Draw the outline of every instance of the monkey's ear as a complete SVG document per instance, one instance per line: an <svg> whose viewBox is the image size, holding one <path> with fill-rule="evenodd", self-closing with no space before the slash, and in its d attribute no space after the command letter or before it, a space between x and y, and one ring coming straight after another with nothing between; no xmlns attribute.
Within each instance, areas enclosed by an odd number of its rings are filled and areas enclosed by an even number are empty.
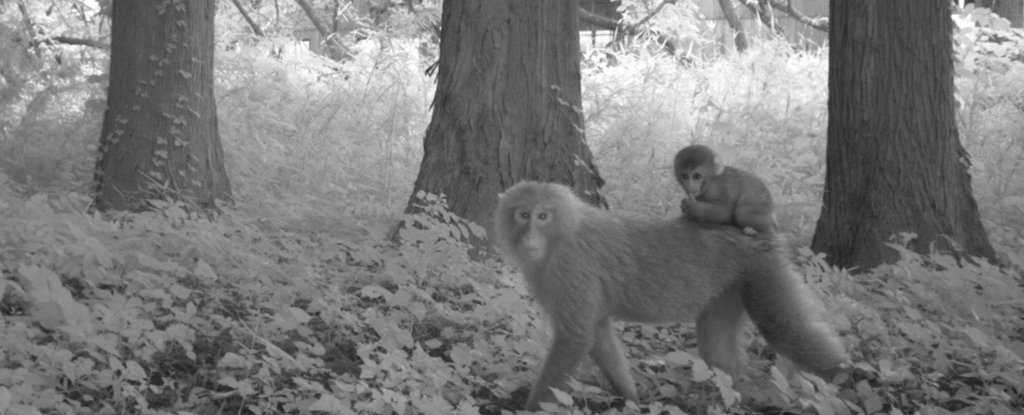
<svg viewBox="0 0 1024 415"><path fill-rule="evenodd" d="M725 165L721 161L717 154L712 156L712 161L714 172L714 176L720 176L724 171Z"/></svg>

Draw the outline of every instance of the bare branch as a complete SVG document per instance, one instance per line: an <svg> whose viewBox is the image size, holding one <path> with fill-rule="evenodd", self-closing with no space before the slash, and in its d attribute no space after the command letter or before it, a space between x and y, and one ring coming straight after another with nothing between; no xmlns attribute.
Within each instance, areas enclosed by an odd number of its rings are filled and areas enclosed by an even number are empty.
<svg viewBox="0 0 1024 415"><path fill-rule="evenodd" d="M814 29L827 33L829 29L829 21L827 17L816 17L812 18L804 14L792 5L792 0L767 0L771 7L784 12L791 17L800 22ZM756 7L750 4L752 0L740 0L751 10L760 16L764 16Z"/></svg>
<svg viewBox="0 0 1024 415"><path fill-rule="evenodd" d="M34 25L29 14L27 7L23 1L19 1L17 6L22 16L22 22L30 35L36 34L35 33Z"/></svg>
<svg viewBox="0 0 1024 415"><path fill-rule="evenodd" d="M786 0L784 5L777 1L772 2L773 7L778 8L797 20L817 30L822 31L827 33L829 29L829 21L827 17L820 17L810 18L792 6L792 0Z"/></svg>
<svg viewBox="0 0 1024 415"><path fill-rule="evenodd" d="M249 15L243 7L239 0L230 0L236 7L244 19L249 25L252 29L255 35L260 37L264 37L264 34L261 28Z"/></svg>
<svg viewBox="0 0 1024 415"><path fill-rule="evenodd" d="M77 38L65 36L56 36L44 41L48 43L52 42L70 45L76 45L87 46L99 49L109 50L110 45L95 39Z"/></svg>

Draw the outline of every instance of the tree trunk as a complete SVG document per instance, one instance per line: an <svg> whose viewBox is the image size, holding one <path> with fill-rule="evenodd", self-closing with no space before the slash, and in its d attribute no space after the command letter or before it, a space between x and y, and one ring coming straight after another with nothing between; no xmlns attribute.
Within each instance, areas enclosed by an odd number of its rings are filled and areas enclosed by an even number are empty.
<svg viewBox="0 0 1024 415"><path fill-rule="evenodd" d="M213 86L214 20L215 2L204 0L184 0L169 3L114 0L113 11L110 74L107 103L100 140L100 153L97 163L95 205L100 210L146 210L146 200L168 198L189 203L202 208L214 208L214 199L231 200L231 192L223 161L223 152L218 131Z"/></svg>
<svg viewBox="0 0 1024 415"><path fill-rule="evenodd" d="M994 12L1000 16L1011 21L1011 27L1020 28L1024 25L1024 0L981 0L976 3L977 6L990 8Z"/></svg>
<svg viewBox="0 0 1024 415"><path fill-rule="evenodd" d="M446 195L450 211L490 229L498 193L521 180L553 181L569 185L591 203L605 204L597 189L603 184L584 138L583 117L581 113L581 82L576 0L497 0L493 1L445 0L443 4L438 83L433 103L433 115L424 140L424 155L407 212L417 212L415 196L418 191Z"/></svg>
<svg viewBox="0 0 1024 415"><path fill-rule="evenodd" d="M738 52L743 52L748 49L749 45L744 27L737 14L732 0L719 0L719 4L723 12L723 15L728 24L733 30L735 32L734 39L735 46Z"/></svg>
<svg viewBox="0 0 1024 415"><path fill-rule="evenodd" d="M918 236L908 246L916 252L927 253L932 248L994 259L994 251L983 228L971 187L968 156L959 140L955 119L952 46L952 23L947 0L920 2L850 0L830 2L829 113L824 205L812 243L812 250L825 253L830 264L865 269L897 259L897 252L883 244L895 233L912 232Z"/></svg>

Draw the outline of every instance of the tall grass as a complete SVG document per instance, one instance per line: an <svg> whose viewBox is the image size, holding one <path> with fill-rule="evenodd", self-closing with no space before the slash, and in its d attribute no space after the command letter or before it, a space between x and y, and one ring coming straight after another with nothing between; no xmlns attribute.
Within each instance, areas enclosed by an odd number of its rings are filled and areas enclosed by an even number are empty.
<svg viewBox="0 0 1024 415"><path fill-rule="evenodd" d="M368 226L401 211L411 191L422 153L422 138L429 120L429 106L433 91L432 80L422 72L425 67L413 43L365 41L360 43L354 60L339 65L301 51L292 51L282 60L262 56L259 48L222 55L218 72L220 125L235 192L241 203L274 220L317 229L331 229Z"/></svg>

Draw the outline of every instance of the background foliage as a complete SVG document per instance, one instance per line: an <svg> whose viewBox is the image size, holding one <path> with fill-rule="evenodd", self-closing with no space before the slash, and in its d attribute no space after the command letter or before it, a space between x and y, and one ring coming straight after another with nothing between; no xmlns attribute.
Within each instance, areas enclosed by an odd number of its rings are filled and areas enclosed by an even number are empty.
<svg viewBox="0 0 1024 415"><path fill-rule="evenodd" d="M91 175L105 96L106 50L46 41L57 35L103 39L110 27L101 10L71 2L0 7L0 252L0 414L73 413L497 413L520 407L546 348L547 331L518 274L495 260L470 261L453 236L470 229L454 218L442 224L426 216L402 217L420 157L434 83L424 72L436 59L433 33L413 24L420 16L398 10L362 25L345 39L351 57L337 62L311 54L289 36L303 16L289 4L276 17L271 3L255 2L269 35L254 38L231 4L220 5L216 78L221 132L237 203L216 220L191 215L171 202L153 201L154 212L103 217L88 212ZM853 376L836 386L790 373L756 338L752 347L753 378L733 384L690 355L695 343L690 326L624 326L623 334L645 402L624 404L606 395L592 367L580 372L575 412L722 413L769 412L868 413L1017 413L1024 409L1020 275L985 265L965 265L941 255L923 257L902 249L898 238L891 245L904 254L901 262L852 277L803 250L794 254L809 282L821 293L858 367ZM669 172L672 154L687 143L702 142L723 150L726 160L765 176L777 200L781 226L796 247L809 240L820 205L826 120L827 52L797 50L776 41L760 41L747 54L695 57L683 63L642 42L586 51L583 64L587 135L614 207L664 216L676 214L681 193ZM957 13L961 138L971 155L976 196L992 242L1017 268L1023 264L1024 69L1019 56L1024 37L984 11L969 9ZM396 220L417 221L400 246L385 245L383 234ZM443 210L443 198L425 196L421 203ZM27 37L25 15L38 30ZM675 22L687 31L699 25Z"/></svg>

